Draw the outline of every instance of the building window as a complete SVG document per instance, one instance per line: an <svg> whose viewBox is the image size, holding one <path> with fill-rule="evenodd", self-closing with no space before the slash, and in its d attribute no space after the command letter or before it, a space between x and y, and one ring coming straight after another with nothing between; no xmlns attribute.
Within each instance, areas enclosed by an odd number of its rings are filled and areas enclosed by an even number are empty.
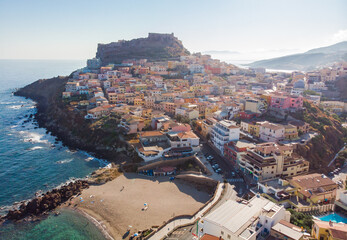
<svg viewBox="0 0 347 240"><path fill-rule="evenodd" d="M229 239L231 239L231 235L228 234L227 237Z"/></svg>
<svg viewBox="0 0 347 240"><path fill-rule="evenodd" d="M221 235L224 235L224 233L225 232L221 231Z"/></svg>

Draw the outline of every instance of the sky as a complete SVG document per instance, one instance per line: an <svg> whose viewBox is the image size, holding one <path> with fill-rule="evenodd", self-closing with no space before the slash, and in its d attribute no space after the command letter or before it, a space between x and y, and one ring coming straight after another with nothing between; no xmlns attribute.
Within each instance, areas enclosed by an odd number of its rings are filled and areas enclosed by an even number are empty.
<svg viewBox="0 0 347 240"><path fill-rule="evenodd" d="M172 1L162 0L131 0L127 1L109 0L90 1L86 0L0 0L0 59L87 59L95 56L98 43L108 43L123 39L127 40L147 36L149 32L172 33L182 41L184 45L190 52L227 51L238 52L227 56L236 59L261 59L306 51L313 48L320 47L347 40L347 1L343 0L261 0L176 0Z"/></svg>

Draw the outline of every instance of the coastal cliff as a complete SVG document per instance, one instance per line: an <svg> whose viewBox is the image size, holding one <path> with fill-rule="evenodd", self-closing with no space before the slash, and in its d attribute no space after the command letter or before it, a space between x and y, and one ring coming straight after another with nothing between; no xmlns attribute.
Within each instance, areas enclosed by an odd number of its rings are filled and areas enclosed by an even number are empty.
<svg viewBox="0 0 347 240"><path fill-rule="evenodd" d="M117 163L131 159L133 153L126 143L122 140L120 135L117 131L117 121L110 122L108 129L100 128L93 126L89 121L84 119L85 113L71 110L62 100L61 95L64 90L64 87L69 77L55 77L55 78L39 80L15 92L15 96L21 96L29 98L36 101L37 112L35 118L40 127L46 128L48 133L50 132L66 145L70 148L83 150L92 153L98 157Z"/></svg>
<svg viewBox="0 0 347 240"><path fill-rule="evenodd" d="M312 130L319 134L310 141L304 145L299 144L297 150L298 153L309 161L311 170L317 170L321 172L327 173L335 168L333 165L329 168L327 167L330 162L334 157L337 152L344 146L344 141L347 136L347 130L343 128L340 122L322 109L313 104L309 102L305 101L304 104L305 110L301 112L294 114L293 113L294 117L310 124ZM344 163L336 161L336 168L337 167Z"/></svg>
<svg viewBox="0 0 347 240"><path fill-rule="evenodd" d="M108 44L98 44L97 52L96 57L101 59L102 64L105 65L111 63L120 63L124 60L129 59L146 59L149 61L158 61L177 60L181 56L188 55L190 54L188 50L184 48L181 41L176 38L173 34L169 34L149 33L148 38L142 38L134 39L129 41L121 40L117 42L113 42Z"/></svg>

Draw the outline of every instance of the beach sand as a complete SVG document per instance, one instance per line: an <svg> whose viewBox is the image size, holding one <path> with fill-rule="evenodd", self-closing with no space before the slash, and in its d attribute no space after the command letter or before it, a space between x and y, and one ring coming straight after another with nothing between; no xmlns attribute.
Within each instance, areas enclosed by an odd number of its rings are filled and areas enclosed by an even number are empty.
<svg viewBox="0 0 347 240"><path fill-rule="evenodd" d="M168 176L156 178L127 173L111 181L99 186L92 186L88 189L83 190L82 195L72 200L71 206L75 206L79 209L97 220L103 228L107 228L107 230L114 239L121 239L131 224L132 227L129 235L140 230L148 229L152 226L159 226L172 217L185 214L192 214L198 210L210 197L205 191L198 191L195 187L180 180L175 180L171 183ZM149 204L147 210L142 210L145 203Z"/></svg>

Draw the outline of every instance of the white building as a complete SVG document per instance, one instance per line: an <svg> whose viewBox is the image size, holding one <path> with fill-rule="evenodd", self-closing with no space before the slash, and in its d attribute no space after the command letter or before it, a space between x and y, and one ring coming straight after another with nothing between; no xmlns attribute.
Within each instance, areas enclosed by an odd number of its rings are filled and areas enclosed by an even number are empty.
<svg viewBox="0 0 347 240"><path fill-rule="evenodd" d="M103 81L103 85L104 89L110 88L111 86L111 82L107 80L105 81Z"/></svg>
<svg viewBox="0 0 347 240"><path fill-rule="evenodd" d="M180 107L175 109L175 115L180 115L186 117L191 120L193 119L197 119L199 116L199 111L197 110L184 107Z"/></svg>
<svg viewBox="0 0 347 240"><path fill-rule="evenodd" d="M188 132L169 133L168 134L169 140L172 148L191 147L193 150L195 152L200 150L199 147L199 137L195 135L192 131L186 131Z"/></svg>
<svg viewBox="0 0 347 240"><path fill-rule="evenodd" d="M290 221L290 213L285 211L284 206L279 206L268 200L259 196L255 196L251 200L247 201L238 202L231 200L227 201L215 210L199 221L198 226L198 234L200 238L205 234L209 234L216 237L220 237L226 240L236 239L243 240L254 240L260 235L265 237L269 235L271 228L281 220Z"/></svg>
<svg viewBox="0 0 347 240"><path fill-rule="evenodd" d="M224 154L224 146L225 144L230 142L231 141L237 141L239 140L240 132L240 127L236 126L236 122L228 120L222 120L215 124L213 128L212 129L212 136L211 134L212 141L216 148L223 154Z"/></svg>
<svg viewBox="0 0 347 240"><path fill-rule="evenodd" d="M203 65L195 64L191 64L190 66L189 64L189 69L192 74L197 73L204 73L204 67Z"/></svg>
<svg viewBox="0 0 347 240"><path fill-rule="evenodd" d="M324 91L328 89L326 86L324 82L314 82L313 84L309 84L308 87L309 90L317 91L319 92Z"/></svg>
<svg viewBox="0 0 347 240"><path fill-rule="evenodd" d="M261 124L259 133L260 135L260 139L267 142L276 142L280 140L284 139L285 129L283 125L279 124L272 123L265 121L267 122L265 122Z"/></svg>

